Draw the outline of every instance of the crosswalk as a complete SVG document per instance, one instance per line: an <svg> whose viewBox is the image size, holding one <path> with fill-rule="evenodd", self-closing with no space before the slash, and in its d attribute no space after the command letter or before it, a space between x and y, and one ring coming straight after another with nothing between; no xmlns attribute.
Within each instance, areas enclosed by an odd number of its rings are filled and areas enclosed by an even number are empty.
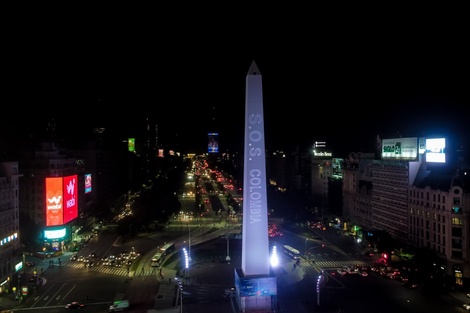
<svg viewBox="0 0 470 313"><path fill-rule="evenodd" d="M353 265L358 266L367 266L371 265L371 262L369 262L361 260L350 260L338 261L331 260L327 261L318 261L313 262L313 266L323 269L330 268L341 268L344 266L349 266Z"/></svg>
<svg viewBox="0 0 470 313"><path fill-rule="evenodd" d="M135 276L159 276L159 268L153 268L146 270L141 270L128 272L126 268L114 267L98 265L90 268L86 268L83 262L76 262L70 261L63 265L66 266L78 269L82 269L86 271L90 271L103 273L113 275L126 277L130 275Z"/></svg>

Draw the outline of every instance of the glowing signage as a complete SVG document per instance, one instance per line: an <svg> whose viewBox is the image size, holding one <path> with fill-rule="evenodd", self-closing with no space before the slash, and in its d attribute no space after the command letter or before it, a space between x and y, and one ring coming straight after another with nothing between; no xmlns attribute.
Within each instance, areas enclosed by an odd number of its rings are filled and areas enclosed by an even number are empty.
<svg viewBox="0 0 470 313"><path fill-rule="evenodd" d="M69 176L63 177L63 187L64 185L63 194L64 199L63 204L63 225L74 219L78 217L78 182L77 175Z"/></svg>
<svg viewBox="0 0 470 313"><path fill-rule="evenodd" d="M46 226L54 226L63 224L63 198L62 177L51 177L46 179Z"/></svg>
<svg viewBox="0 0 470 313"><path fill-rule="evenodd" d="M403 138L383 139L382 142L382 154L381 152L382 159L409 160L416 160L418 155L418 141L416 137L409 138Z"/></svg>
<svg viewBox="0 0 470 313"><path fill-rule="evenodd" d="M18 233L14 233L12 234L7 236L3 238L0 238L0 246L1 246L10 242L14 240L17 240L18 238Z"/></svg>
<svg viewBox="0 0 470 313"><path fill-rule="evenodd" d="M92 190L92 178L91 174L85 174L85 193L90 193Z"/></svg>
<svg viewBox="0 0 470 313"><path fill-rule="evenodd" d="M218 133L208 133L208 152L211 153L215 153L219 152Z"/></svg>
<svg viewBox="0 0 470 313"><path fill-rule="evenodd" d="M446 161L446 145L445 138L428 138L430 139L426 139L426 162L443 163L447 162Z"/></svg>
<svg viewBox="0 0 470 313"><path fill-rule="evenodd" d="M46 201L45 205L46 209L46 226L55 226L62 225L78 217L78 179L76 174L71 176L61 177L49 177L45 179Z"/></svg>
<svg viewBox="0 0 470 313"><path fill-rule="evenodd" d="M135 138L129 138L128 141L128 151L131 152L135 152Z"/></svg>
<svg viewBox="0 0 470 313"><path fill-rule="evenodd" d="M47 239L60 239L65 237L66 235L66 228L64 227L65 228L50 230L44 230L44 237Z"/></svg>
<svg viewBox="0 0 470 313"><path fill-rule="evenodd" d="M330 152L324 152L313 150L313 153L314 157L332 157L332 153Z"/></svg>
<svg viewBox="0 0 470 313"><path fill-rule="evenodd" d="M23 264L24 263L20 262L16 264L15 267L15 271L18 271L22 269L23 268Z"/></svg>

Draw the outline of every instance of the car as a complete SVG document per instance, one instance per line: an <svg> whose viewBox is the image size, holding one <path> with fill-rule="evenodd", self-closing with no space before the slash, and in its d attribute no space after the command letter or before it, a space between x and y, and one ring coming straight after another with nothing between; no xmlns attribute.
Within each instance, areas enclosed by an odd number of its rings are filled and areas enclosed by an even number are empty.
<svg viewBox="0 0 470 313"><path fill-rule="evenodd" d="M464 304L463 305L464 309L466 310L470 310L470 304L466 303Z"/></svg>
<svg viewBox="0 0 470 313"><path fill-rule="evenodd" d="M410 282L409 280L407 281L403 283L402 282L402 286L403 286L410 289L416 289L418 288L418 284L414 282Z"/></svg>
<svg viewBox="0 0 470 313"><path fill-rule="evenodd" d="M29 262L29 261L25 263L27 267L31 267L35 265L35 263L33 262Z"/></svg>
<svg viewBox="0 0 470 313"><path fill-rule="evenodd" d="M78 256L76 255L72 255L70 259L72 261L77 261L78 260Z"/></svg>
<svg viewBox="0 0 470 313"><path fill-rule="evenodd" d="M338 269L337 272L338 274L343 275L343 276L347 274L347 272L342 269Z"/></svg>
<svg viewBox="0 0 470 313"><path fill-rule="evenodd" d="M85 307L85 304L81 302L77 301L73 301L73 302L66 304L65 308L68 309L81 309Z"/></svg>

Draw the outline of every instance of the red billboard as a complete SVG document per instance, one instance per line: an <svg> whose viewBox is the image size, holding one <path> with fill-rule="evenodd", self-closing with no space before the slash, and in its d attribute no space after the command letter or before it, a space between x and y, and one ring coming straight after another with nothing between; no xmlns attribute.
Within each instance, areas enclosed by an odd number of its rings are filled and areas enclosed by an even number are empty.
<svg viewBox="0 0 470 313"><path fill-rule="evenodd" d="M71 175L73 176L61 177L50 177L45 179L46 189L46 226L56 226L65 224L73 219L78 217L78 190L77 175Z"/></svg>
<svg viewBox="0 0 470 313"><path fill-rule="evenodd" d="M74 219L78 217L78 208L77 204L78 204L77 198L78 194L78 180L77 175L68 176L63 178L63 194L64 200L63 205L64 203L63 210L63 223L65 224Z"/></svg>

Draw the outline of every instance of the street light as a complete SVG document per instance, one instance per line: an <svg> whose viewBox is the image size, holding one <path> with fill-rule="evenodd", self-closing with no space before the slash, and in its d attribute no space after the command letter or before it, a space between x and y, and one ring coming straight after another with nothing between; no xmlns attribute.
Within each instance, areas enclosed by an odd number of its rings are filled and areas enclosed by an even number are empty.
<svg viewBox="0 0 470 313"><path fill-rule="evenodd" d="M183 249L185 265L185 271L186 273L185 278L189 278L189 258L187 250L184 247Z"/></svg>
<svg viewBox="0 0 470 313"><path fill-rule="evenodd" d="M191 245L191 236L190 238L191 230L190 232L191 228L189 222L188 225L188 260L189 262L193 261L191 259L190 249Z"/></svg>
<svg viewBox="0 0 470 313"><path fill-rule="evenodd" d="M227 249L227 253L226 260L229 265L231 260L229 253L229 232L234 229L236 228L234 227L230 228L230 226L229 225L225 226L227 227L226 233Z"/></svg>
<svg viewBox="0 0 470 313"><path fill-rule="evenodd" d="M231 260L231 259L229 255L229 236L227 232L226 236L227 244L227 253L226 260L229 265Z"/></svg>

